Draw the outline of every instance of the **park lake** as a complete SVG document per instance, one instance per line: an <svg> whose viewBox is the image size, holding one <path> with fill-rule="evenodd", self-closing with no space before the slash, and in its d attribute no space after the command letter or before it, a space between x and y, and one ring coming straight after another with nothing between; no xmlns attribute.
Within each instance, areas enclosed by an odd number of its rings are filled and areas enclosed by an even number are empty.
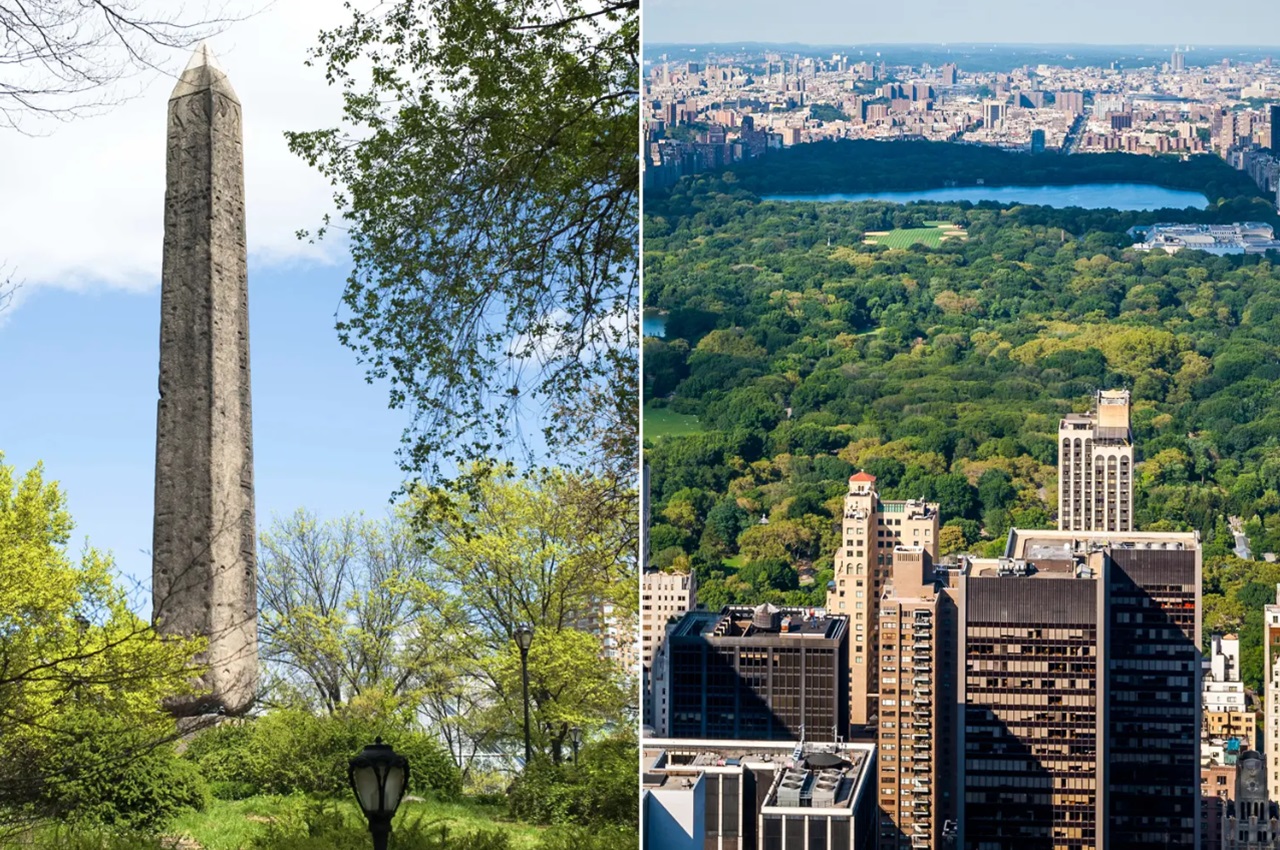
<svg viewBox="0 0 1280 850"><path fill-rule="evenodd" d="M896 203L968 201L974 203L986 201L1037 205L1061 208L1076 207L1091 209L1143 210L1195 208L1203 209L1208 205L1205 196L1197 192L1171 189L1149 184L1125 183L1092 183L1073 185L1009 186L969 186L910 191L889 191L862 193L811 194L766 194L762 200L835 202L883 201Z"/></svg>

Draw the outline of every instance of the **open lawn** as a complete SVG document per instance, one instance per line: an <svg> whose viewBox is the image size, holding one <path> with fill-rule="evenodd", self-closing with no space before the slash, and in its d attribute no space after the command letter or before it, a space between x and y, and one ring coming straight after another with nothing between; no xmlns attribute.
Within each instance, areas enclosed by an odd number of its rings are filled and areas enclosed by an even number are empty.
<svg viewBox="0 0 1280 850"><path fill-rule="evenodd" d="M193 850L197 845L204 850L246 850L254 840L266 834L273 824L285 829L306 824L312 819L307 799L299 797L255 797L239 801L214 801L204 812L188 812L173 822L165 831L168 836L187 839ZM515 850L530 850L536 847L543 828L511 821L505 807L470 802L450 803L431 801L406 800L400 805L392 830L412 820L421 819L434 833L444 828L450 836L461 836L482 829L499 829L508 832ZM354 803L345 801L324 803L327 810L341 816L347 822L362 828L367 824Z"/></svg>
<svg viewBox="0 0 1280 850"><path fill-rule="evenodd" d="M944 239L967 239L967 233L961 228L948 222L934 221L936 222L925 222L926 227L897 229L890 231L875 231L866 233L864 242L868 244L881 244L891 248L904 249L916 244L922 244L928 247L939 247Z"/></svg>
<svg viewBox="0 0 1280 850"><path fill-rule="evenodd" d="M644 417L643 426L645 439L653 439L670 436L677 436L698 433L703 430L697 416L680 414L664 407L653 407L647 404L644 408Z"/></svg>

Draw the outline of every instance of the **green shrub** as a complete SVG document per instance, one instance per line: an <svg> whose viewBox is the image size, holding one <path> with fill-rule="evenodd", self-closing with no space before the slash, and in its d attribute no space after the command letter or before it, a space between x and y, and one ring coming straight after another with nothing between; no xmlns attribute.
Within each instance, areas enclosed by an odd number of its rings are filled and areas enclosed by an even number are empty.
<svg viewBox="0 0 1280 850"><path fill-rule="evenodd" d="M595 829L612 826L638 830L638 807L636 789L638 765L637 745L633 739L622 737L589 744L582 749L578 765L567 764L555 765L545 761L537 761L529 765L513 784L508 800L510 813L517 819L544 824L577 824Z"/></svg>
<svg viewBox="0 0 1280 850"><path fill-rule="evenodd" d="M367 850L369 843L367 824L346 818L338 807L315 800L298 799L297 804L284 808L252 844L252 850ZM401 817L394 826L391 845L398 850L512 850L509 834L499 830L480 829L469 833L420 814Z"/></svg>
<svg viewBox="0 0 1280 850"><path fill-rule="evenodd" d="M120 718L83 710L69 719L70 738L50 747L43 761L49 774L43 804L46 813L73 822L109 825L146 830L161 828L178 813L188 809L203 810L210 799L207 784L195 766L177 756L172 743L156 743L147 732L140 732Z"/></svg>
<svg viewBox="0 0 1280 850"><path fill-rule="evenodd" d="M349 759L379 736L410 760L410 781L408 793L451 800L461 795L461 774L445 749L432 737L420 731L403 729L354 712L317 716L302 710L278 710L244 725L219 727L200 734L190 745L185 756L197 765L206 778L217 783L215 793L223 799L235 799L256 794L308 794L323 797L346 797L349 793L347 774Z"/></svg>

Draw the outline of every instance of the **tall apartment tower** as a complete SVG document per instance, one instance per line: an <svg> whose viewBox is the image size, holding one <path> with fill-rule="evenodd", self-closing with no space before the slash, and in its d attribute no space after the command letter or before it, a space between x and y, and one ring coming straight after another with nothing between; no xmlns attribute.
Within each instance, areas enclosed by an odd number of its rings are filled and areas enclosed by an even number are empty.
<svg viewBox="0 0 1280 850"><path fill-rule="evenodd" d="M1099 531L1128 532L1132 530L1133 450L1130 428L1130 393L1126 389L1097 392L1093 411L1082 414L1069 414L1059 422L1059 529L1066 531Z"/></svg>
<svg viewBox="0 0 1280 850"><path fill-rule="evenodd" d="M932 850L943 847L957 816L955 743L959 714L955 685L957 665L955 588L948 585L949 571L935 569L928 551L918 546L894 549L891 582L887 585L880 606L881 651L878 655L881 687L877 745L879 753L879 850Z"/></svg>
<svg viewBox="0 0 1280 850"><path fill-rule="evenodd" d="M920 546L936 561L939 530L938 504L919 501L880 501L875 488L875 476L860 471L850 477L844 505L842 544L834 558L834 579L828 590L826 609L833 614L848 615L850 623L849 669L850 673L850 722L856 734L873 734L878 703L879 676L877 660L879 599L889 576L895 546Z"/></svg>
<svg viewBox="0 0 1280 850"><path fill-rule="evenodd" d="M1200 598L1201 556L1197 534L1013 530L1003 559L971 560L957 578L958 704L964 707L963 723L957 726L959 785L964 791L958 838L961 847L1135 848L1145 850L1199 847Z"/></svg>
<svg viewBox="0 0 1280 850"><path fill-rule="evenodd" d="M644 690L644 723L652 728L656 736L665 735L665 720L660 709L666 702L667 680L659 662L668 626L696 607L696 576L692 573L673 573L651 570L643 573L640 606L642 675Z"/></svg>
<svg viewBox="0 0 1280 850"><path fill-rule="evenodd" d="M1264 738L1267 767L1266 785L1272 799L1280 798L1280 584L1277 584L1276 604L1264 606L1264 674L1266 678L1265 697L1265 727Z"/></svg>

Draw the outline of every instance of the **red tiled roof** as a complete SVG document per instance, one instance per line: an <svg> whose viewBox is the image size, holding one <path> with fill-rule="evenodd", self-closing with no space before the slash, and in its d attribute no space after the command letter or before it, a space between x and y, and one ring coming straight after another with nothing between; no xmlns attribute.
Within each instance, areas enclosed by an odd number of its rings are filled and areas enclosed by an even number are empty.
<svg viewBox="0 0 1280 850"><path fill-rule="evenodd" d="M860 471L850 477L850 481L867 482L876 482L876 477L864 471Z"/></svg>

